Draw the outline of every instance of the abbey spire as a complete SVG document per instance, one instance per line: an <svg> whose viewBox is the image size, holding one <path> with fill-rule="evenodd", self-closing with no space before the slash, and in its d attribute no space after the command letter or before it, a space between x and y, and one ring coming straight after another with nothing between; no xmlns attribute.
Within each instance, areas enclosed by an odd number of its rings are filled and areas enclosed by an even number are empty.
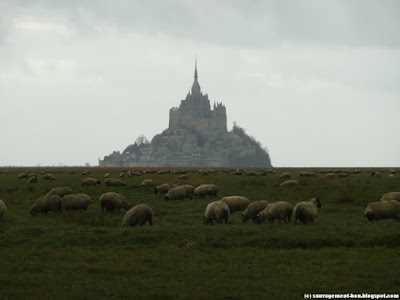
<svg viewBox="0 0 400 300"><path fill-rule="evenodd" d="M200 94L201 93L201 89L199 84L198 81L197 64L197 59L195 59L195 67L194 76L194 80L191 91L192 91L192 95Z"/></svg>

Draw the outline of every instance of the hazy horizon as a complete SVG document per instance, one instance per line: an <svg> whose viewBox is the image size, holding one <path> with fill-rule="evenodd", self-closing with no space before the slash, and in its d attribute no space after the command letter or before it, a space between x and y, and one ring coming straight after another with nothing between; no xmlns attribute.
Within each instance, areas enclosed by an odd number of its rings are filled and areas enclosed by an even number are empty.
<svg viewBox="0 0 400 300"><path fill-rule="evenodd" d="M101 1L51 1L29 2L1 1L0 38L0 97L2 106L1 129L0 166L84 166L86 162L97 167L97 160L115 151L122 151L142 133L148 140L168 127L169 108L178 106L192 85L195 54L197 58L199 82L203 93L209 95L210 102L221 102L227 107L228 131L236 123L268 149L273 167L400 167L400 140L397 133L400 122L400 1L340 1L322 2L314 0L298 1L204 1L200 3L176 0L156 1Z"/></svg>

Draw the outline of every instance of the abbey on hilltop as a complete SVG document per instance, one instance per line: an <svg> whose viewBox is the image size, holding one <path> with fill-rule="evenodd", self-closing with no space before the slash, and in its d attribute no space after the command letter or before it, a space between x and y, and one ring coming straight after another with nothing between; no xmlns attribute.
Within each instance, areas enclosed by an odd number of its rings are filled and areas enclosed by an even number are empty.
<svg viewBox="0 0 400 300"><path fill-rule="evenodd" d="M214 103L212 110L208 96L202 93L198 80L197 63L195 63L194 80L192 87L185 99L181 101L179 108L174 107L169 110L169 128L153 137L150 144L145 138L137 140L134 144L129 145L122 153L116 151L99 161L99 166L106 167L272 167L268 152L253 138L248 136L243 129L235 124L231 132L227 130L227 122L226 107L221 103Z"/></svg>

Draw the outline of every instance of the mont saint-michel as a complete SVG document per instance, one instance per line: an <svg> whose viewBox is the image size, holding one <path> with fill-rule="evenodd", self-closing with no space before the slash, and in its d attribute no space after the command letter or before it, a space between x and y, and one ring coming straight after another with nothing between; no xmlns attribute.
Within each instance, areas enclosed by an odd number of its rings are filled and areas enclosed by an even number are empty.
<svg viewBox="0 0 400 300"><path fill-rule="evenodd" d="M106 167L272 167L270 158L266 149L252 137L248 136L243 129L235 124L231 131L227 131L227 118L226 107L221 103L214 103L211 109L209 96L202 92L198 79L197 64L195 64L194 81L191 89L184 100L180 101L180 106L171 108L169 112L169 127L160 134L155 135L150 143L143 140L130 145L121 153L116 151L99 161L99 166Z"/></svg>

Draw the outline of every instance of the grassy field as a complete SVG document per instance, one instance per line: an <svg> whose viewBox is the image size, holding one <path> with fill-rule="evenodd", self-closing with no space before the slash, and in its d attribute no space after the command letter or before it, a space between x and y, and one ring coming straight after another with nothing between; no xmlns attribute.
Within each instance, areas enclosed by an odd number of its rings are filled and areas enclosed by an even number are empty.
<svg viewBox="0 0 400 300"><path fill-rule="evenodd" d="M369 171L361 169L361 174L352 174L347 178L324 179L322 173L315 178L298 178L299 169L276 169L277 173L264 176L236 176L220 171L205 176L189 171L187 180L179 180L176 174L150 174L134 177L124 177L127 187L82 187L80 168L48 169L56 178L53 182L44 181L39 169L28 169L29 173L38 174L39 183L28 184L26 179L17 179L21 169L0 169L0 197L7 205L7 212L0 220L0 299L130 299L134 298L247 299L303 299L303 293L400 293L400 221L384 220L370 223L363 216L364 207L370 202L377 201L384 192L400 191L400 173L388 179L388 172L383 172L381 178L370 177ZM310 197L318 196L323 204L313 224L292 224L242 222L240 213L231 215L227 224L205 225L202 219L206 205L215 199L200 199L166 202L161 195L154 195L153 190L139 187L144 178L151 178L157 185L165 182L197 186L202 183L216 183L219 187L219 198L231 195L243 195L252 201L264 199L272 202L283 200L293 204ZM35 200L57 186L70 186L75 193L85 192L93 198L88 211L78 211L30 215L29 210ZM147 203L154 211L153 226L147 224L142 227L120 227L125 211L102 214L98 200L101 194L108 191L121 192L131 204ZM294 179L300 179L300 186L284 188L278 186L283 180L278 177L284 171L289 171ZM112 177L119 178L120 169L108 169L92 168L90 177L102 179L105 172L110 172ZM68 174L72 169L76 170L76 174Z"/></svg>

